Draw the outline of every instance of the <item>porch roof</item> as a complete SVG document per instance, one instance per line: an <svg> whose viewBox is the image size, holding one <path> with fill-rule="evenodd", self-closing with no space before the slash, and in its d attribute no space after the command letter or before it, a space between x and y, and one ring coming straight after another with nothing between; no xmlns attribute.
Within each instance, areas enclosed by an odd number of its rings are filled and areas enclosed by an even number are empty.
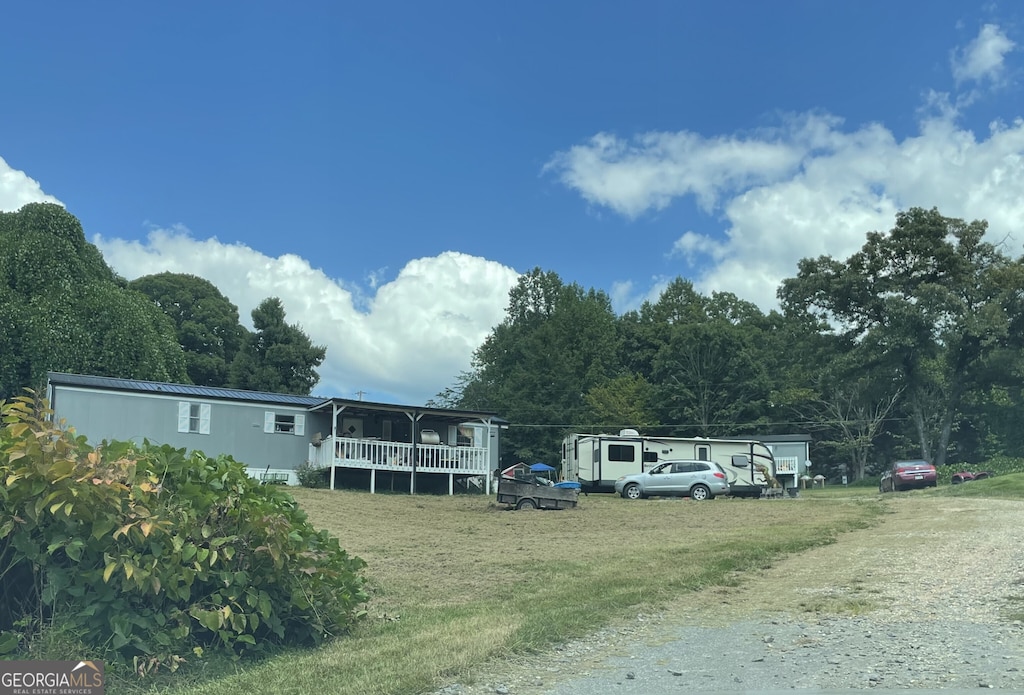
<svg viewBox="0 0 1024 695"><path fill-rule="evenodd" d="M425 406L415 406L336 398L330 398L310 408L311 411L331 411L336 407L347 415L365 416L371 413L387 412L429 416L434 419L447 420L453 422L485 421L500 427L505 427L509 426L509 421L498 416L495 411L453 409Z"/></svg>

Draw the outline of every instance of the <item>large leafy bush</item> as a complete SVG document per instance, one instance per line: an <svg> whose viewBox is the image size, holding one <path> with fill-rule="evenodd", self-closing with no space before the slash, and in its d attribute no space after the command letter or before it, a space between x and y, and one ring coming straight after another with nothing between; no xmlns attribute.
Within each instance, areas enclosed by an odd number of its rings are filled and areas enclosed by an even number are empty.
<svg viewBox="0 0 1024 695"><path fill-rule="evenodd" d="M0 650L13 647L27 625L56 621L77 631L85 644L112 649L127 660L174 661L187 652L212 648L237 654L258 651L274 645L316 644L347 629L361 615L360 606L366 599L360 572L366 563L348 555L328 533L314 530L289 494L275 486L262 486L247 475L243 466L225 455L216 458L163 446L110 443L93 449L60 424L53 424L46 404L25 396L0 404L0 477L0 610Z"/></svg>

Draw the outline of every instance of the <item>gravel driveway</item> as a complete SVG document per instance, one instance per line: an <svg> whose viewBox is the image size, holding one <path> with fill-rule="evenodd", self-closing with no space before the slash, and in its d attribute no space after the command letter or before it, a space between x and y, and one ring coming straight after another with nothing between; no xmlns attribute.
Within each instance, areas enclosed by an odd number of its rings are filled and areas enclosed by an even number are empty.
<svg viewBox="0 0 1024 695"><path fill-rule="evenodd" d="M788 558L737 588L718 588L688 596L664 614L630 616L623 624L556 648L552 654L492 665L469 684L454 683L436 692L442 695L592 695L600 693L643 695L678 692L760 692L799 689L834 692L874 689L903 689L977 692L981 688L1024 693L1024 625L1006 616L1024 613L1024 503L998 500L939 498L912 492L890 496L891 514L876 528L844 534L837 543ZM769 504L800 504L802 500L783 500Z"/></svg>

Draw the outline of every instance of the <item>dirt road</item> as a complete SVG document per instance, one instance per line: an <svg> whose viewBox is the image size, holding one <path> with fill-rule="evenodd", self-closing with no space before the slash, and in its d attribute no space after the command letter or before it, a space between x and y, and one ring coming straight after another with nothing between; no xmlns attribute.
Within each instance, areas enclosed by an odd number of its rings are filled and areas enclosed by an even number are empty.
<svg viewBox="0 0 1024 695"><path fill-rule="evenodd" d="M1024 613L1024 503L995 500L939 498L915 493L902 493L887 501L892 512L875 528L844 534L836 543L793 556L731 588L717 588L687 596L657 615L632 616L623 624L561 647L551 654L493 666L467 684L451 684L440 692L447 694L580 695L609 692L642 695L667 692L761 692L799 688L835 692L849 688L944 690L988 688L1024 692L1024 627L1018 617Z"/></svg>

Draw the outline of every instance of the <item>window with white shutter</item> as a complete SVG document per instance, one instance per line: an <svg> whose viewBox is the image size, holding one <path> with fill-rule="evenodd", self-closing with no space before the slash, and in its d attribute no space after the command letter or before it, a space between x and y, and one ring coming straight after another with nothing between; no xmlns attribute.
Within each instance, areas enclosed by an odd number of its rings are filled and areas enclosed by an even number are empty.
<svg viewBox="0 0 1024 695"><path fill-rule="evenodd" d="M304 435L305 416L302 414L285 414L265 411L264 432L295 435Z"/></svg>
<svg viewBox="0 0 1024 695"><path fill-rule="evenodd" d="M211 414L211 405L181 401L178 405L178 412L177 431L183 433L210 434Z"/></svg>

